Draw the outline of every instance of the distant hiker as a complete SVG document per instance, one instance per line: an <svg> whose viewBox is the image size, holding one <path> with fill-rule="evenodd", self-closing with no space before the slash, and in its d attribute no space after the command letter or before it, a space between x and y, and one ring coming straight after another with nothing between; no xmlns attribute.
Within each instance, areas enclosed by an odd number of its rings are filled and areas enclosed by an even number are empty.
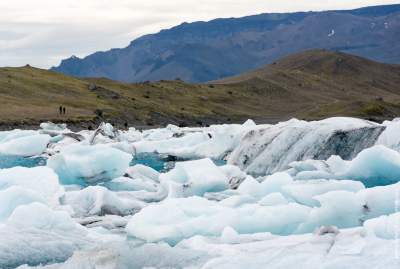
<svg viewBox="0 0 400 269"><path fill-rule="evenodd" d="M124 126L127 130L128 126L128 122L125 122L124 125Z"/></svg>
<svg viewBox="0 0 400 269"><path fill-rule="evenodd" d="M66 109L67 108L63 107L63 112L64 116L66 113Z"/></svg>
<svg viewBox="0 0 400 269"><path fill-rule="evenodd" d="M210 133L209 134L208 132L208 136L211 140L212 136Z"/></svg>
<svg viewBox="0 0 400 269"><path fill-rule="evenodd" d="M59 113L61 116L63 109L62 111L62 106L59 106Z"/></svg>

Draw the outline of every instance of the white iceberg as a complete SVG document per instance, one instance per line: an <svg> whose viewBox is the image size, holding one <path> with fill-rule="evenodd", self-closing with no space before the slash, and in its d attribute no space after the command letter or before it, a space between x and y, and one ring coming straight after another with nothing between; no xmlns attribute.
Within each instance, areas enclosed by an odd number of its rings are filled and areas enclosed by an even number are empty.
<svg viewBox="0 0 400 269"><path fill-rule="evenodd" d="M348 179L361 181L365 186L369 187L393 184L400 180L400 153L381 145L378 145L364 150L357 155L352 161L344 161L338 156L332 156L326 161L314 161L296 162L289 165L293 168L290 172L296 180L321 179Z"/></svg>
<svg viewBox="0 0 400 269"><path fill-rule="evenodd" d="M118 215L120 216L133 215L146 205L145 204L137 200L121 197L116 193L110 191L103 187L97 186L91 186L81 190L67 192L62 199L62 204L71 206L74 211L74 216L79 217L84 217L96 215L100 216L107 215Z"/></svg>
<svg viewBox="0 0 400 269"><path fill-rule="evenodd" d="M17 134L5 136L2 140L0 136L0 154L6 155L10 155L27 157L36 156L42 154L46 149L50 141L50 136L48 135L25 132L21 131L23 134Z"/></svg>
<svg viewBox="0 0 400 269"><path fill-rule="evenodd" d="M167 199L156 205L150 205L132 217L128 224L126 229L129 235L142 239L148 242L155 242L164 241L173 245L184 239L189 238L195 235L214 236L219 236L228 225L233 228L239 233L244 234L248 233L269 232L277 234L287 235L292 233L297 229L299 224L305 222L309 214L310 208L295 203L271 207L267 207L256 204L246 204L240 207L234 208L227 206L198 197L180 198L182 199ZM162 216L160 219L153 216Z"/></svg>
<svg viewBox="0 0 400 269"><path fill-rule="evenodd" d="M187 197L195 195L200 196L204 195L207 192L217 192L225 190L229 188L227 176L209 159L203 159L201 160L181 162L176 163L175 168L167 173L160 175L160 180L163 184L167 184L169 187L169 197Z"/></svg>
<svg viewBox="0 0 400 269"><path fill-rule="evenodd" d="M52 156L48 159L47 166L53 169L58 175L63 184L95 184L99 182L107 181L124 175L132 159L132 155L110 147L103 145L86 146L77 144L78 145L72 145L66 148L58 154Z"/></svg>
<svg viewBox="0 0 400 269"><path fill-rule="evenodd" d="M21 265L28 264L33 266L38 265L65 261L78 249L91 243L86 237L87 233L86 229L72 220L66 212L58 211L54 211L42 204L38 203L32 203L28 205L23 205L16 208L5 224L0 225L0 268L15 268Z"/></svg>
<svg viewBox="0 0 400 269"><path fill-rule="evenodd" d="M15 186L27 191L33 192L49 205L53 207L59 205L59 198L64 194L64 189L59 183L58 177L51 168L43 167L25 168L21 167L16 167L8 169L0 169L0 190L6 190L11 187Z"/></svg>

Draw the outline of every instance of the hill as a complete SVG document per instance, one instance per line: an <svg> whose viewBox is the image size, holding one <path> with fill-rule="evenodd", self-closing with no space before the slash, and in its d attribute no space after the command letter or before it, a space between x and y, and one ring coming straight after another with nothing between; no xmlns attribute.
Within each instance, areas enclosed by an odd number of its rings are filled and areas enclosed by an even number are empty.
<svg viewBox="0 0 400 269"><path fill-rule="evenodd" d="M400 5L389 5L350 10L315 12L282 13L264 14L239 18L218 19L208 22L185 23L170 29L136 39L126 48L94 53L82 59L75 57L63 60L60 65L51 70L78 77L103 77L126 82L133 82L181 79L190 82L204 82L236 75L269 64L282 57L309 49L321 48L349 53L385 63L400 63Z"/></svg>
<svg viewBox="0 0 400 269"><path fill-rule="evenodd" d="M2 102L0 109L0 122L5 126L28 124L36 124L41 121L49 120L57 122L64 121L83 127L94 126L103 119L120 126L126 122L136 126L161 125L172 123L179 125L201 125L226 122L239 122L252 118L259 122L274 122L295 117L306 119L317 119L333 116L353 116L376 120L382 120L400 116L400 66L380 63L343 53L323 50L311 50L289 56L264 67L238 76L203 84L189 84L179 80L138 83L122 83L103 78L93 79L77 79L53 72L29 67L0 69L0 98ZM68 107L66 116L57 115L60 104Z"/></svg>
<svg viewBox="0 0 400 269"><path fill-rule="evenodd" d="M399 116L400 94L400 65L383 64L359 57L339 52L334 52L323 50L311 50L289 56L260 69L237 76L214 82L220 85L250 89L264 91L273 90L280 94L275 100L269 104L270 113L275 109L285 109L294 111L299 118L318 119L334 115L363 117L361 118L381 119ZM291 115L292 111L287 113Z"/></svg>

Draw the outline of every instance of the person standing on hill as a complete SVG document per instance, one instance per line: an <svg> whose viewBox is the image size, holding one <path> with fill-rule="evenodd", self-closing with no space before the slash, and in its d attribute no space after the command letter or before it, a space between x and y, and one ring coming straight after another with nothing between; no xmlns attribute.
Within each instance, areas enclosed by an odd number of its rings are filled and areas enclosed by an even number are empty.
<svg viewBox="0 0 400 269"><path fill-rule="evenodd" d="M66 113L66 109L67 108L63 107L63 112L64 116Z"/></svg>
<svg viewBox="0 0 400 269"><path fill-rule="evenodd" d="M63 110L62 106L59 106L59 114L61 115L63 111Z"/></svg>

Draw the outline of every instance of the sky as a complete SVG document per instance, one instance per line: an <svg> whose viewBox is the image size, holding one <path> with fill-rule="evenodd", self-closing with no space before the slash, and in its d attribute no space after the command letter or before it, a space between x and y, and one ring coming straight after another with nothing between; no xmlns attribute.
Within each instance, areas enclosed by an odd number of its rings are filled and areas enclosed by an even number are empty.
<svg viewBox="0 0 400 269"><path fill-rule="evenodd" d="M282 0L0 0L0 66L22 66L28 64L38 67L47 68L59 64L62 59L75 55L79 57L83 57L94 52L127 46L134 39L145 34L155 33L163 29L172 27L183 22L204 21L224 17L238 17L270 12L317 11L321 10L346 9L375 5L399 3L399 1L383 0Z"/></svg>

